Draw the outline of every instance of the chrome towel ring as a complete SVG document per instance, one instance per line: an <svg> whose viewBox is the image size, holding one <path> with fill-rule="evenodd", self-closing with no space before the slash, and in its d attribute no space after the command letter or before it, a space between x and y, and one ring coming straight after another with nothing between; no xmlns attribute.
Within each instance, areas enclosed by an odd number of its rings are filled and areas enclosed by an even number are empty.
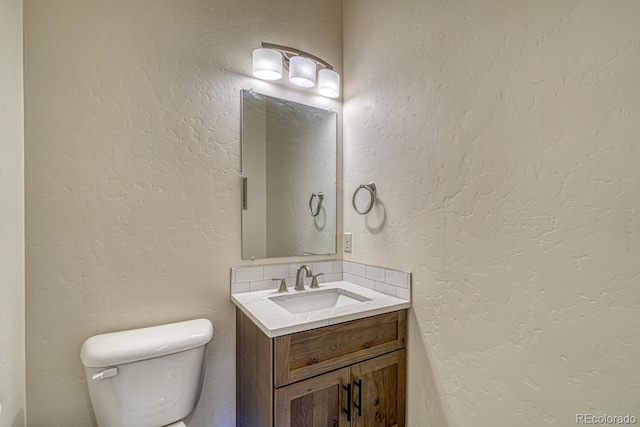
<svg viewBox="0 0 640 427"><path fill-rule="evenodd" d="M356 190L353 195L352 200L352 204L355 211L359 214L364 215L370 212L375 204L377 199L376 192L376 187L374 183L370 183L368 184L361 184ZM358 192L362 189L367 190L370 196L370 202L367 208L363 211L359 210L356 205L356 199Z"/></svg>
<svg viewBox="0 0 640 427"><path fill-rule="evenodd" d="M324 196L324 192L320 192L316 193L312 193L312 194L309 200L309 207L311 215L314 217L318 216L320 212L321 207ZM313 199L315 198L319 199L318 200L315 212L314 213L313 204Z"/></svg>

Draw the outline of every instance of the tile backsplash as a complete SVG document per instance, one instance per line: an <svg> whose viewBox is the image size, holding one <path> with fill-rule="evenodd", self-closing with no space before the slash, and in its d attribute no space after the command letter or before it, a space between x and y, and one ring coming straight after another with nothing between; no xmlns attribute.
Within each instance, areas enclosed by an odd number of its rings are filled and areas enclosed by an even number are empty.
<svg viewBox="0 0 640 427"><path fill-rule="evenodd" d="M305 264L310 266L314 275L324 273L318 279L319 283L338 281L345 281L365 287L409 301L411 300L411 273L402 272L354 262L337 260L339 261L323 261L307 263L272 264L263 266L235 267L231 269L231 294L237 293L278 288L279 283L273 279L285 278L288 287L294 287L297 270ZM311 278L305 278L305 285L310 285Z"/></svg>
<svg viewBox="0 0 640 427"><path fill-rule="evenodd" d="M411 273L404 272L353 262L343 261L343 278L342 280L379 291L409 301L411 300Z"/></svg>

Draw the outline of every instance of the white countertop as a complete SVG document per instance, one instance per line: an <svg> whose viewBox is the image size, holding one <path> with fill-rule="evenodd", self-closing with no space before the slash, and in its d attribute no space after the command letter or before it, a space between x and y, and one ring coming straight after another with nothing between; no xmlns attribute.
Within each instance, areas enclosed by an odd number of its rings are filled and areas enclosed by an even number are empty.
<svg viewBox="0 0 640 427"><path fill-rule="evenodd" d="M287 295L286 293L278 293L276 289L231 294L231 299L267 336L271 338L372 316L410 308L411 302L406 300L347 282L343 281L322 283L319 290L337 288L356 293L371 299L364 302L298 314L292 314L268 298L276 296ZM318 290L312 290L307 287L305 291L299 291L311 294ZM293 289L289 288L289 294L296 293Z"/></svg>

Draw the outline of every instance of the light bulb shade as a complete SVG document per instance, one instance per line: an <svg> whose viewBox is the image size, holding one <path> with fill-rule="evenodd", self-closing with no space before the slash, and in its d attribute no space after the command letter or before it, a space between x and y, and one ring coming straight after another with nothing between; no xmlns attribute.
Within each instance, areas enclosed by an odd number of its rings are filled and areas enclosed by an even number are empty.
<svg viewBox="0 0 640 427"><path fill-rule="evenodd" d="M326 68L320 70L318 74L318 90L323 96L331 98L335 98L339 96L340 92L340 75L336 72L332 70Z"/></svg>
<svg viewBox="0 0 640 427"><path fill-rule="evenodd" d="M282 76L282 54L278 51L272 49L258 48L253 51L253 75L258 78L265 80L279 80Z"/></svg>
<svg viewBox="0 0 640 427"><path fill-rule="evenodd" d="M316 64L312 60L302 56L294 56L290 59L289 66L289 79L291 83L297 86L308 88L314 87L316 79Z"/></svg>

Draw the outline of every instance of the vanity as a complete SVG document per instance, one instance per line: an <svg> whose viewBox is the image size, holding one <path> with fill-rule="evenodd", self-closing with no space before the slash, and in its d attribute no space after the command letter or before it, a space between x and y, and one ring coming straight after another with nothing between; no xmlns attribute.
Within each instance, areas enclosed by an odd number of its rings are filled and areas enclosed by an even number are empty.
<svg viewBox="0 0 640 427"><path fill-rule="evenodd" d="M236 425L243 427L385 427L405 425L406 347L406 311L410 306L410 274L342 260L315 261L305 263L254 265L231 268L231 298L236 306ZM312 255L337 255L337 112L272 97L245 90L242 94L241 162L242 166L242 259L253 261L264 258ZM300 273L314 276L305 282Z"/></svg>
<svg viewBox="0 0 640 427"><path fill-rule="evenodd" d="M321 426L405 426L406 342L406 309L411 303L396 297L343 281L323 283L318 289L278 294L277 289L233 294L232 299L236 305L236 420L238 426L316 427ZM304 311L305 299L311 300L317 297L328 301L327 293L338 295L333 307L308 306L311 311ZM341 306L337 300L342 296L356 297ZM277 298L288 298L299 303L287 305Z"/></svg>

